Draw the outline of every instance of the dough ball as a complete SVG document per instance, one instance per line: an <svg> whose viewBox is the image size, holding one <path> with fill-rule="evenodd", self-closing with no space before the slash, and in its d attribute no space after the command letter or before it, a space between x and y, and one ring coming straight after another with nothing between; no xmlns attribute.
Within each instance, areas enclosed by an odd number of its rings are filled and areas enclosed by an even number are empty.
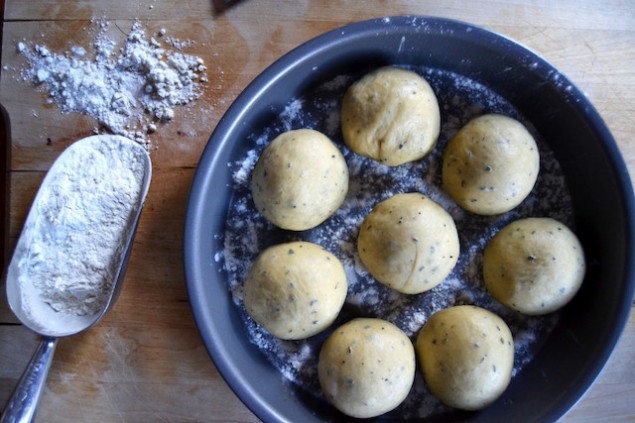
<svg viewBox="0 0 635 423"><path fill-rule="evenodd" d="M361 418L367 418L377 416L396 408L406 397L409 393L414 381L416 361L414 348L409 338L396 326L384 320L373 318L357 318L336 329L325 342L319 355L318 374L320 385L326 397L337 409L350 416Z"/></svg>
<svg viewBox="0 0 635 423"><path fill-rule="evenodd" d="M577 292L584 278L586 265L582 246L573 232L563 224L551 218L527 218L513 222L502 229L493 237L485 248L483 262L483 275L486 287L493 297L510 308L528 315L540 315L552 312L567 304Z"/></svg>
<svg viewBox="0 0 635 423"><path fill-rule="evenodd" d="M520 204L529 194L533 188L539 172L539 153L534 138L520 122L502 115L488 114L474 119L462 128L450 141L444 154L442 176L444 189L460 206L471 212L482 215L493 215L507 212Z"/></svg>
<svg viewBox="0 0 635 423"><path fill-rule="evenodd" d="M246 310L255 321L276 337L283 339L303 339L319 333L330 325L334 321L342 307L347 293L347 282L344 269L338 258L317 244L299 241L282 244L267 248L256 259L244 285L244 302Z"/></svg>
<svg viewBox="0 0 635 423"><path fill-rule="evenodd" d="M452 218L442 207L424 195L417 193L397 194L378 204L366 217L362 223L358 238L358 251L361 260L373 277L382 283L402 293L413 294L419 293L432 289L443 281L454 267L459 255L459 241L456 227Z"/></svg>
<svg viewBox="0 0 635 423"><path fill-rule="evenodd" d="M274 139L264 150L253 171L251 188L255 206L267 219L280 228L298 231L310 229L320 224L333 214L343 202L348 190L349 174L344 157L332 141L318 131L306 129L285 132Z"/></svg>
<svg viewBox="0 0 635 423"><path fill-rule="evenodd" d="M489 405L501 395L510 382L514 360L514 344L510 329L502 319L490 311L474 306L455 306L440 311L431 316L417 336L416 345L418 359L427 385L432 394L449 406L465 410L477 410Z"/></svg>
<svg viewBox="0 0 635 423"><path fill-rule="evenodd" d="M397 165L420 159L433 149L439 135L440 127L440 112L435 94L425 79L414 72L394 67L383 67L367 75L349 87L344 97L341 112L341 121L344 141L354 152L387 165Z"/></svg>

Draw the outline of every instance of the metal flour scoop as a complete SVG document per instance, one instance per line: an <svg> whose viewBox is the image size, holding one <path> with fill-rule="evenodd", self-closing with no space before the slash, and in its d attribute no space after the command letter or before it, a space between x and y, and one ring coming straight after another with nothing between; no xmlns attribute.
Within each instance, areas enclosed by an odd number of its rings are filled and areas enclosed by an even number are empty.
<svg viewBox="0 0 635 423"><path fill-rule="evenodd" d="M86 330L100 321L115 302L121 289L135 232L150 184L152 167L149 155L143 146L124 137L111 135L98 135L79 140L66 149L54 163L41 185L28 215L7 272L6 288L10 308L25 326L42 336L41 341L5 408L0 422L28 422L33 419L39 398L44 386L58 338L73 335ZM64 261L73 259L65 252L53 251L57 245L67 245L77 239L89 240L93 249L97 244L108 261L102 267L106 270L99 275L101 291L96 295L87 291L86 286L69 286L64 282L77 275L64 275ZM117 237L105 238L94 225L82 223L82 207L92 210L94 203L113 204L109 233L116 233ZM82 311L64 309L60 304L59 295L65 295ZM117 184L112 181L126 181L127 203L122 200ZM71 206L80 211L78 215L79 224L63 214ZM37 256L48 255L51 263L47 268ZM75 258L81 265L90 270L95 263L81 264L83 257ZM53 202L53 211L43 209L42 203ZM120 232L111 232L112 224L121 226ZM55 293L58 285L65 290L60 294ZM87 270L87 279L93 278ZM45 244L50 241L53 248ZM52 278L57 282L48 283Z"/></svg>

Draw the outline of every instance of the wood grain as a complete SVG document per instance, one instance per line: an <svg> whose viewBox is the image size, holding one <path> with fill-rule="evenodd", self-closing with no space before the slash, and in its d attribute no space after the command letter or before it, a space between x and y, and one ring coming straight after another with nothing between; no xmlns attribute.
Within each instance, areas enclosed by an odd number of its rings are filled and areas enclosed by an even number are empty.
<svg viewBox="0 0 635 423"><path fill-rule="evenodd" d="M177 117L152 136L153 181L138 231L124 288L116 306L98 326L83 334L60 341L37 418L37 422L114 421L137 422L161 421L180 422L254 422L259 421L232 393L214 367L201 342L190 312L183 273L182 232L187 195L194 171L213 128L236 97L268 65L298 45L322 33L354 21L389 15L411 14L437 16L468 21L508 36L543 56L587 94L615 136L633 180L635 173L635 119L635 10L631 1L476 0L471 2L402 0L373 2L242 0L220 12L211 0L101 0L6 0L0 81L0 101L9 113L12 131L9 192L8 249L12 249L41 180L54 159L73 141L91 134L97 122L85 116L62 112L45 102L45 95L19 79L24 60L16 51L17 41L30 40L47 44L53 50L62 51L73 43L89 48L93 36L91 18L107 19L110 36L122 41L136 18L150 35L165 27L170 36L197 41L185 52L203 57L211 79L201 99L177 110ZM635 318L631 315L620 343L595 385L562 421L635 420L635 374L631 370L635 357ZM7 307L3 285L0 297L0 405L5 403L37 342L37 337L20 325Z"/></svg>

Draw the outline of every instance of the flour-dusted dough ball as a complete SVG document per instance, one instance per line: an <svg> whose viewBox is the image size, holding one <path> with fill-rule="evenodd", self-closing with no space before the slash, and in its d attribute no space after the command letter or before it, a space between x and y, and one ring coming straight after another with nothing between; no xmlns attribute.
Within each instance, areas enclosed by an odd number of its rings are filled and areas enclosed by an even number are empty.
<svg viewBox="0 0 635 423"><path fill-rule="evenodd" d="M337 409L350 416L361 418L367 418L377 416L392 410L402 403L409 393L414 381L416 362L415 351L411 341L398 327L384 320L373 318L357 318L337 328L325 342L320 352L318 366L318 374L320 385L326 397Z"/></svg>
<svg viewBox="0 0 635 423"><path fill-rule="evenodd" d="M417 356L427 385L433 395L449 406L466 410L477 410L489 405L502 394L510 382L514 360L514 344L510 329L502 319L493 313L480 307L466 305L451 307L440 311L431 316L417 336L416 345Z"/></svg>
<svg viewBox="0 0 635 423"><path fill-rule="evenodd" d="M249 274L244 287L244 302L246 310L255 321L276 337L283 339L303 339L316 334L327 328L334 321L342 307L347 293L347 281L344 269L339 259L318 245L309 242L297 241L269 247L258 256Z"/></svg>
<svg viewBox="0 0 635 423"><path fill-rule="evenodd" d="M577 292L583 281L586 267L583 249L576 235L565 225L551 218L528 218L515 221L500 230L490 241L485 249L483 261L483 276L487 289L498 301L515 310L528 315L540 315L552 312L567 304Z"/></svg>
<svg viewBox="0 0 635 423"><path fill-rule="evenodd" d="M436 96L426 80L415 72L395 67L384 67L368 74L350 86L344 97L341 112L341 121L344 141L354 152L387 165L398 165L422 158L432 150L438 138L440 129L440 114Z"/></svg>
<svg viewBox="0 0 635 423"><path fill-rule="evenodd" d="M382 283L402 293L415 294L430 290L442 282L452 270L457 262L460 248L456 227L452 217L438 204L420 193L406 193L393 196L375 206L362 223L358 238L358 251L361 260L373 277Z"/></svg>
<svg viewBox="0 0 635 423"><path fill-rule="evenodd" d="M302 129L285 132L279 135L264 150L253 171L251 190L256 208L269 220L280 228L298 231L310 229L320 224L333 214L343 202L348 190L349 175L347 165L342 154L330 139L318 131L307 129Z"/></svg>
<svg viewBox="0 0 635 423"><path fill-rule="evenodd" d="M464 209L480 215L493 215L506 212L517 206L529 195L535 184L539 171L539 152L534 138L521 123L509 117L495 114L481 116L470 121L451 139L444 153L442 176L444 190Z"/></svg>

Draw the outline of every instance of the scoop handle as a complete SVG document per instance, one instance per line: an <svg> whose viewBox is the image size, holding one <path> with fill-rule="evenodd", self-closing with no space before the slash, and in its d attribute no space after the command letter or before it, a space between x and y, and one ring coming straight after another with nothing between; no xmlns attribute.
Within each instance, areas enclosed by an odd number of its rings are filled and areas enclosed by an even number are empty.
<svg viewBox="0 0 635 423"><path fill-rule="evenodd" d="M35 351L27 367L22 375L5 408L0 419L0 423L28 423L33 420L38 402L44 387L47 376L52 360L57 342L57 338L43 337Z"/></svg>

